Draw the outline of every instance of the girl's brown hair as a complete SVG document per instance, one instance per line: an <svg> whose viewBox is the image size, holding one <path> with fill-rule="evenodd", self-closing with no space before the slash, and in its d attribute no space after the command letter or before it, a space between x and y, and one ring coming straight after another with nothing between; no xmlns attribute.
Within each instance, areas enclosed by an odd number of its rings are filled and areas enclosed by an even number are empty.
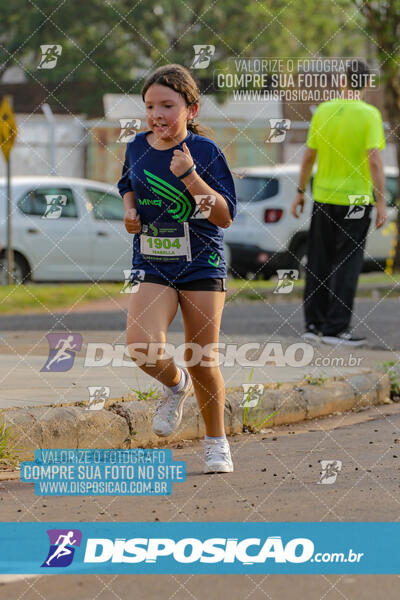
<svg viewBox="0 0 400 600"><path fill-rule="evenodd" d="M143 101L146 92L151 85L155 83L167 86L183 96L187 106L194 104L199 101L200 91L197 83L188 69L178 64L169 64L157 68L145 81L142 90L142 97ZM201 125L193 119L187 122L187 129L196 134L204 136L212 139L213 131L209 128Z"/></svg>

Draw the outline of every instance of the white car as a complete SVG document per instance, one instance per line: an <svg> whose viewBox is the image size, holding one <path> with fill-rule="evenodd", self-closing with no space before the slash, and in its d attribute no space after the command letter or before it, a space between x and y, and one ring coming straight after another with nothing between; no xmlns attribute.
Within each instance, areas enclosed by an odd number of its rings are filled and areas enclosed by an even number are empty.
<svg viewBox="0 0 400 600"><path fill-rule="evenodd" d="M116 187L99 182L75 178L34 176L30 177L16 177L12 178L12 244L14 251L14 275L18 283L30 278L34 281L78 281L103 280L124 282L124 270L131 268L132 256L132 236L126 231L123 223L124 211L123 202ZM5 178L0 178L0 243L2 247L1 257L4 267L7 237L7 191ZM1 274L2 283L6 282L6 271L3 267Z"/></svg>
<svg viewBox="0 0 400 600"><path fill-rule="evenodd" d="M235 277L261 277L268 278L276 273L277 269L302 269L306 261L307 247L307 238L312 209L311 180L307 187L306 202L303 214L299 219L295 219L290 212L297 188L300 169L300 165L280 165L272 167L245 167L234 170L238 174L234 177L237 199L237 214L231 226L224 231L224 242L229 246L231 274ZM393 241L397 211L396 205L398 169L386 167L385 171L386 181L386 194L388 219L384 227L378 230L374 227L375 207L371 213L372 221L369 231L364 256L364 270L379 270L384 265Z"/></svg>
<svg viewBox="0 0 400 600"><path fill-rule="evenodd" d="M52 176L12 177L12 244L14 251L14 278L18 283L30 279L35 282L54 281L125 281L124 271L130 271L132 262L132 235L127 232L123 224L124 212L123 201L116 186L90 180ZM0 284L7 284L6 244L7 240L7 191L5 178L0 178ZM225 259L229 266L229 248L225 247Z"/></svg>

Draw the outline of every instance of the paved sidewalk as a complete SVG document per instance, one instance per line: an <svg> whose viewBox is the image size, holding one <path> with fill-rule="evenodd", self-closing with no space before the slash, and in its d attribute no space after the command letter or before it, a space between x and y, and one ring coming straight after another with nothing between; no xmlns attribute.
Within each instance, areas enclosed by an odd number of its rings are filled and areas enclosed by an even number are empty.
<svg viewBox="0 0 400 600"><path fill-rule="evenodd" d="M126 396L134 390L146 391L152 386L160 389L159 384L134 364L129 358L125 358L126 366L85 367L84 362L88 343L125 344L125 332L83 332L83 349L77 354L72 369L64 373L52 372L41 372L48 354L48 343L45 334L41 331L24 333L4 332L0 352L0 409L16 407L48 405L76 402L87 402L89 397L88 386L107 386L111 387L110 398L118 398ZM364 347L352 349L314 344L314 356L309 365L301 367L292 366L276 366L272 364L254 368L251 378L251 366L220 366L227 388L240 386L244 383L269 383L302 381L304 377L319 378L344 377L365 372L371 368L379 371L384 361L393 360L393 353ZM248 336L221 336L220 342L239 345L249 343ZM304 342L301 338L277 338L273 341L281 342L284 352L290 344ZM170 332L168 336L167 342L177 345L183 344L183 333ZM260 342L263 348L268 339L263 335L256 336L252 334L251 343ZM250 350L247 356L251 356Z"/></svg>

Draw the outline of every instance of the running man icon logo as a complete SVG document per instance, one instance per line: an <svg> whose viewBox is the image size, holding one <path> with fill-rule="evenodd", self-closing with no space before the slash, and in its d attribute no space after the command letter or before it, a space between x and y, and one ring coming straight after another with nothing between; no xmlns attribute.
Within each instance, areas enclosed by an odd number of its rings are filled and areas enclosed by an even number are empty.
<svg viewBox="0 0 400 600"><path fill-rule="evenodd" d="M65 332L61 333L46 334L50 347L49 356L45 364L41 370L41 372L65 372L71 369L73 365L75 357L75 352L81 351L82 341L82 336L78 333L72 333Z"/></svg>
<svg viewBox="0 0 400 600"><path fill-rule="evenodd" d="M95 411L103 409L105 405L105 401L110 397L110 386L88 386L89 396L89 401L87 406L84 410L90 410Z"/></svg>
<svg viewBox="0 0 400 600"><path fill-rule="evenodd" d="M289 130L291 125L291 119L282 119L270 118L269 121L269 133L265 140L264 139L265 143L279 143L285 141L286 134Z"/></svg>
<svg viewBox="0 0 400 600"><path fill-rule="evenodd" d="M82 536L82 531L75 529L51 529L53 530L46 530L49 537L50 545L49 551L47 556L41 567L51 567L56 568L69 566L72 562L74 557L75 548L81 546Z"/></svg>
<svg viewBox="0 0 400 600"><path fill-rule="evenodd" d="M295 269L286 269L284 270L277 270L278 280L277 285L273 291L273 293L277 293L284 294L290 293L293 289L295 280L298 280L299 275L299 271Z"/></svg>
<svg viewBox="0 0 400 600"><path fill-rule="evenodd" d="M46 202L47 204L45 212L42 218L52 219L56 219L60 217L62 212L62 208L67 204L67 195L45 195Z"/></svg>
<svg viewBox="0 0 400 600"><path fill-rule="evenodd" d="M119 137L117 140L117 143L128 143L134 140L138 129L140 129L141 123L141 119L123 118L119 118L121 130Z"/></svg>
<svg viewBox="0 0 400 600"><path fill-rule="evenodd" d="M331 484L335 483L338 474L342 468L342 461L338 460L320 460L321 467L321 471L320 480L316 483L321 484Z"/></svg>
<svg viewBox="0 0 400 600"><path fill-rule="evenodd" d="M216 195L193 195L196 203L196 207L191 217L193 219L207 219L210 215L212 207L216 202Z"/></svg>
<svg viewBox="0 0 400 600"><path fill-rule="evenodd" d="M209 66L211 57L215 54L215 45L193 45L193 49L195 54L192 63L189 68L198 69L205 68Z"/></svg>
<svg viewBox="0 0 400 600"><path fill-rule="evenodd" d="M240 407L245 408L253 408L257 406L262 395L264 390L264 384L242 384L243 392L243 398Z"/></svg>
<svg viewBox="0 0 400 600"><path fill-rule="evenodd" d="M40 62L37 68L40 69L52 69L56 66L58 58L61 56L62 50L62 45L56 45L50 44L52 45L41 45L40 47L42 55Z"/></svg>
<svg viewBox="0 0 400 600"><path fill-rule="evenodd" d="M145 275L145 271L140 269L123 269L125 281L123 287L120 293L135 293L139 290L140 282L144 280Z"/></svg>
<svg viewBox="0 0 400 600"><path fill-rule="evenodd" d="M365 215L366 208L369 204L369 195L348 195L349 203L349 208L347 214L345 215L345 219L360 219Z"/></svg>

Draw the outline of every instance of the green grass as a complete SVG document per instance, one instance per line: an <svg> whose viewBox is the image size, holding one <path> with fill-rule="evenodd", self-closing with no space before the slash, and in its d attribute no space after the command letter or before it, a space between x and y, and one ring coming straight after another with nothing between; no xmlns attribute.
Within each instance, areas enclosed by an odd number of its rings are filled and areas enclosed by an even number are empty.
<svg viewBox="0 0 400 600"><path fill-rule="evenodd" d="M77 284L35 284L4 286L0 286L0 314L5 314L29 312L46 312L46 310L75 307L93 300L108 299L109 297L118 298L123 285L119 283L101 283L97 284L85 283L79 283Z"/></svg>
<svg viewBox="0 0 400 600"><path fill-rule="evenodd" d="M242 279L229 279L227 283L228 283L228 290L250 290L253 288L261 288L267 290L272 290L276 287L277 283L277 277L273 277L275 278L269 280L257 279L250 280ZM299 280L294 281L294 287L300 287L304 284L303 280L299 279Z"/></svg>
<svg viewBox="0 0 400 600"><path fill-rule="evenodd" d="M312 385L321 385L325 383L328 379L326 377L320 376L314 376L311 374L307 374L309 375L304 375L303 379L307 384Z"/></svg>
<svg viewBox="0 0 400 600"><path fill-rule="evenodd" d="M383 368L385 372L389 375L390 383L390 388L391 398L400 398L400 362L390 361L385 361L383 364Z"/></svg>
<svg viewBox="0 0 400 600"><path fill-rule="evenodd" d="M370 284L383 284L392 285L396 282L400 282L400 273L395 273L391 275L387 275L384 273L373 273L369 274L362 274L360 278L359 283Z"/></svg>
<svg viewBox="0 0 400 600"><path fill-rule="evenodd" d="M71 309L95 300L107 300L111 298L119 298L123 283L101 283L95 284L89 283L53 284L38 284L30 283L26 285L0 286L0 314L14 314L32 312L44 312L56 309ZM278 282L275 276L273 279L266 281L262 279L251 280L233 279L228 279L228 291L232 293L234 299L240 299L261 300L260 294L272 292ZM400 282L400 273L390 276L383 273L362 274L358 285L367 284L373 285L375 284L393 286L394 282ZM294 291L292 295L296 295L296 287L299 294L304 284L304 280L296 280L294 284ZM281 295L282 298L290 297Z"/></svg>
<svg viewBox="0 0 400 600"><path fill-rule="evenodd" d="M251 399L252 393L254 390L254 388L250 388L250 390L249 390L246 398L245 405L243 413L243 424L247 426L247 417L249 409L248 405ZM252 379L254 370L254 365L251 370L250 374L247 380L247 383L250 383Z"/></svg>
<svg viewBox="0 0 400 600"><path fill-rule="evenodd" d="M249 404L253 394L255 388L250 388L248 392L244 403L243 420L243 432L253 432L262 428L267 422L271 421L272 417L279 411L279 409L275 411L270 414L265 418L257 423L249 423L249 417L248 419L249 409ZM252 379L254 371L254 365L251 370L250 374L247 380L247 383L250 383Z"/></svg>
<svg viewBox="0 0 400 600"><path fill-rule="evenodd" d="M3 417L0 413L0 465L8 467L13 466L19 462L15 454L16 449L12 443L11 438L11 433L10 429L5 422Z"/></svg>
<svg viewBox="0 0 400 600"><path fill-rule="evenodd" d="M156 388L150 387L150 389L146 391L142 391L139 389L131 388L131 391L135 393L138 401L146 401L154 399L156 399L159 397L160 393Z"/></svg>
<svg viewBox="0 0 400 600"><path fill-rule="evenodd" d="M228 279L228 290L227 303L239 301L261 301L267 297L270 301L278 299L285 300L295 299L303 297L304 283L304 279L294 280L294 289L287 295L272 294L277 284L277 276L269 280L257 279L252 280L232 279ZM369 298L373 290L376 289L378 294L384 295L389 297L398 296L400 291L399 288L394 287L396 282L400 282L400 273L389 275L383 273L378 273L362 274L359 279L357 296ZM362 287L367 285L367 288Z"/></svg>
<svg viewBox="0 0 400 600"><path fill-rule="evenodd" d="M256 288L269 289L275 289L277 282L277 276L269 280L257 279L250 280L238 279L228 279L228 289L236 290ZM388 286L392 285L396 282L400 282L400 272L392 275L386 275L384 272L380 273L362 274L359 279L359 285L366 284L387 284ZM301 287L305 284L303 279L294 281L294 287Z"/></svg>

